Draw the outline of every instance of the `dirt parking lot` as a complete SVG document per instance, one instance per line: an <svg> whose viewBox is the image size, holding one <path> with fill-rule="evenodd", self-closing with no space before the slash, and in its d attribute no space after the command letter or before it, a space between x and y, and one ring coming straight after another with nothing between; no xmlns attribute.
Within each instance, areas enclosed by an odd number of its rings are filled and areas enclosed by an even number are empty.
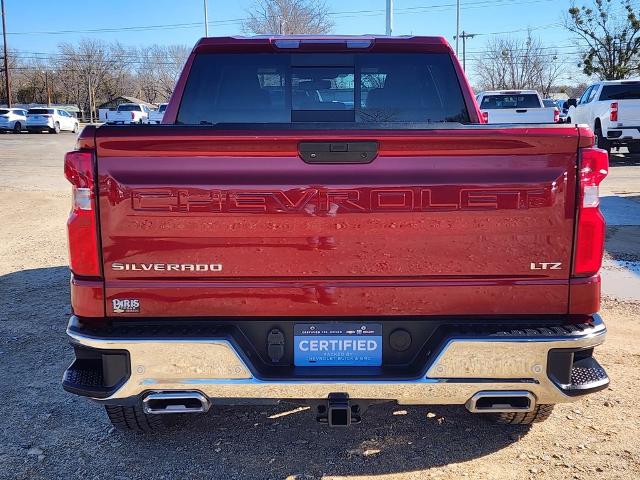
<svg viewBox="0 0 640 480"><path fill-rule="evenodd" d="M63 371L73 358L64 332L69 313L65 224L69 203L69 189L62 175L62 153L71 148L76 138L70 134L53 135L0 135L0 376L0 478L101 478L124 479L144 478L305 479L389 479L458 478L640 479L640 410L637 403L640 384L640 290L632 287L640 275L640 158L612 154L611 174L603 187L605 214L610 220L603 315L610 331L606 345L598 349L598 357L612 378L612 387L573 404L559 405L550 420L531 428L494 426L460 408L378 406L370 409L362 424L343 430L330 430L314 422L309 411L292 411L293 406L218 408L157 435L143 436L116 432L110 426L101 406L64 392L59 384Z"/></svg>

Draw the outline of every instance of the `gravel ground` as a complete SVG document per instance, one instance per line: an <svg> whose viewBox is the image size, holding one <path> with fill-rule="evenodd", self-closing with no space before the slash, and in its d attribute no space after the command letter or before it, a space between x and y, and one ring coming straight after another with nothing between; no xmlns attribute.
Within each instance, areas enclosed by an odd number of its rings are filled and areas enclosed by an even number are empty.
<svg viewBox="0 0 640 480"><path fill-rule="evenodd" d="M640 339L639 303L605 298L602 312L609 329L608 341L598 351L598 357L612 378L612 387L575 403L558 406L551 419L532 428L494 426L460 408L375 406L366 415L362 424L343 430L330 430L315 423L308 411L292 411L295 406L217 408L207 415L184 420L161 434L150 436L118 433L111 428L100 406L62 391L60 376L73 357L64 333L68 313L68 273L66 263L65 222L69 204L68 190L61 176L61 153L73 145L73 135L0 136L0 369L2 380L0 384L0 478L111 478L338 479L382 478L386 479L459 478L640 479L640 412L637 407L637 390L640 385ZM625 239L625 229L610 232L615 238L614 258L626 255L635 259L640 249L636 228ZM621 174L621 184L610 186L628 192L628 176ZM621 165L622 171L639 168Z"/></svg>

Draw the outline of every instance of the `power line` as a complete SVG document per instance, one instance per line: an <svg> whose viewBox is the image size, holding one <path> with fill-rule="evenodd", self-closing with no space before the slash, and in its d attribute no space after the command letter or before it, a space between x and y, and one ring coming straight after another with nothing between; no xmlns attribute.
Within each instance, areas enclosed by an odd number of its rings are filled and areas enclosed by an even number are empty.
<svg viewBox="0 0 640 480"><path fill-rule="evenodd" d="M112 27L78 30L36 31L16 32L7 32L7 35L54 35L96 33L109 33L129 31L134 32L140 31L165 30L188 28L202 28L202 22L128 26L122 27ZM481 0L464 3L460 8L464 10L469 9L520 5L555 1L553 0ZM399 15L442 11L457 7L455 2L436 5L409 7L394 10L394 14ZM329 12L328 14L336 18L349 18L359 16L373 16L384 15L387 10L365 9L364 10ZM243 23L250 18L247 17L231 19L209 21L207 25L220 26Z"/></svg>

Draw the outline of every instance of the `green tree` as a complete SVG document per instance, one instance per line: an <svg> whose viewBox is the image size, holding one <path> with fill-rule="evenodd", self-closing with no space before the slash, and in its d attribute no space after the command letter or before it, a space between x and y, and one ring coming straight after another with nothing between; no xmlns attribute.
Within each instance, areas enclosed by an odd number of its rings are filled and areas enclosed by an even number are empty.
<svg viewBox="0 0 640 480"><path fill-rule="evenodd" d="M565 21L565 27L570 31L578 35L582 40L585 48L582 54L582 62L583 72L589 76L596 75L603 80L614 80L627 78L638 70L638 54L640 50L640 23L632 0L595 0L591 6L572 6Z"/></svg>

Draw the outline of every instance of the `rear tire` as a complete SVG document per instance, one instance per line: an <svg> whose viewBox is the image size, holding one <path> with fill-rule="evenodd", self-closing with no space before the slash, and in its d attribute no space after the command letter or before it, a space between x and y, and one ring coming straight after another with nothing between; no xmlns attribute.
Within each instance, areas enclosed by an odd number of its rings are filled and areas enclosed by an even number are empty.
<svg viewBox="0 0 640 480"><path fill-rule="evenodd" d="M609 154L611 150L611 145L603 135L602 128L598 122L595 126L594 132L596 137L596 146L601 149L606 150Z"/></svg>
<svg viewBox="0 0 640 480"><path fill-rule="evenodd" d="M57 121L54 125L54 126L50 131L50 133L56 134L60 133L60 125Z"/></svg>
<svg viewBox="0 0 640 480"><path fill-rule="evenodd" d="M533 423L538 423L547 420L553 411L554 405L552 404L542 404L535 407L533 411L527 412L487 414L487 417L494 422L500 424L525 425L529 425Z"/></svg>
<svg viewBox="0 0 640 480"><path fill-rule="evenodd" d="M129 406L105 405L106 412L109 419L113 426L120 431L125 431L143 433L147 433L162 430L165 426L165 422L162 415L151 415L144 413L141 405Z"/></svg>
<svg viewBox="0 0 640 480"><path fill-rule="evenodd" d="M16 122L14 125L13 132L14 134L18 134L21 133L22 129L22 126L20 122Z"/></svg>

